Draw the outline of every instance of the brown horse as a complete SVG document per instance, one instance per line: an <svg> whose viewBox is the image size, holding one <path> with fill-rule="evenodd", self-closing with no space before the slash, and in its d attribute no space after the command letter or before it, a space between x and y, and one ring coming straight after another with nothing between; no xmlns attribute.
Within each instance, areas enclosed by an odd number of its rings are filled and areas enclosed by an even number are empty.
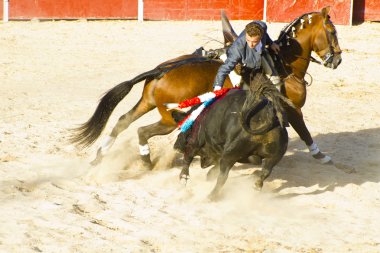
<svg viewBox="0 0 380 253"><path fill-rule="evenodd" d="M127 113L120 117L117 123L98 149L96 158L92 164L98 163L106 152L113 144L117 136L133 122L146 113L157 108L162 117L159 121L150 125L138 128L139 145L141 158L147 166L152 167L148 142L149 138L158 135L167 135L176 128L176 124L171 115L163 104L183 101L211 90L216 73L222 62L195 55L186 55L163 63L154 69L143 73L131 80L120 83L106 93L101 100L91 118L76 130L71 142L84 146L88 146L94 143L101 134L112 112L117 105L130 91L135 83L145 80L142 96L136 105ZM305 14L290 23L281 33L278 41L281 46L281 56L285 63L284 74L286 73L286 81L281 91L295 104L296 109L289 108L287 112L289 122L309 148L312 155L323 163L328 162L332 159L322 153L314 142L304 122L301 109L306 99L306 85L304 77L311 59L311 51L316 52L319 57L324 60L324 66L335 69L341 62L341 52L338 42L335 28L328 16L329 8L323 8L321 12L317 12ZM226 44L232 42L236 35L226 17L222 15L223 29ZM227 78L223 87L232 87L231 81Z"/></svg>

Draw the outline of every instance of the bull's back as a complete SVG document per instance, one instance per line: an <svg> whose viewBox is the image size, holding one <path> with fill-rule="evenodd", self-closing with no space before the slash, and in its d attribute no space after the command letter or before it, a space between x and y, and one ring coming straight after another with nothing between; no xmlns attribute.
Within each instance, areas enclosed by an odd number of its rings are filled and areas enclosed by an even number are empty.
<svg viewBox="0 0 380 253"><path fill-rule="evenodd" d="M238 89L240 90L233 90L229 91L227 95L213 103L207 111L203 116L199 123L199 127L197 133L199 137L199 141L205 144L212 145L224 146L233 136L237 136L243 130L241 126L240 119L240 113L246 97L246 91Z"/></svg>
<svg viewBox="0 0 380 253"><path fill-rule="evenodd" d="M226 154L226 152L249 156L252 155L258 155L263 158L279 158L283 156L286 151L288 142L288 135L286 129L279 125L268 131L259 135L252 135L245 131L241 123L241 112L248 92L241 90L231 90L224 98L215 102L212 106L200 121L199 126L196 131L197 142L195 145L202 147L202 153L213 153L216 155ZM263 109L263 113L266 113L265 110L272 110L272 107L268 105ZM272 120L276 120L274 117Z"/></svg>

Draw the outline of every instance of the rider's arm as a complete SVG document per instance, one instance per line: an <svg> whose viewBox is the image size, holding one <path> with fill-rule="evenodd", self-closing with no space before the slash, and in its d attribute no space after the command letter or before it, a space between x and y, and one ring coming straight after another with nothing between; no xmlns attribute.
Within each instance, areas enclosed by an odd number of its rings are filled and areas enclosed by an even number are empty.
<svg viewBox="0 0 380 253"><path fill-rule="evenodd" d="M226 60L220 67L215 78L214 84L213 85L214 89L218 89L222 87L227 76L230 72L234 70L235 67L241 59L241 54L240 52L238 43L234 43L228 51L227 56L228 54L228 56Z"/></svg>

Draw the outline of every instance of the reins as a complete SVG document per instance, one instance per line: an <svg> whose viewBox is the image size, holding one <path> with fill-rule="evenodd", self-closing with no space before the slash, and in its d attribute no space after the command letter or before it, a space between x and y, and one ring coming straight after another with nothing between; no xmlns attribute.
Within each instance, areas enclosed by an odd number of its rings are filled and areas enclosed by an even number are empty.
<svg viewBox="0 0 380 253"><path fill-rule="evenodd" d="M286 76L284 80L291 79L289 78L294 78L298 83L303 84L307 86L311 86L313 82L313 77L307 71L303 73L311 78L310 83L305 80L304 78L300 78L296 76L293 72L289 73L284 66L288 66L291 67L291 65L285 61L285 59L281 56L283 55L278 54L277 56L279 57L284 73L285 71ZM302 59L306 61L309 61L309 59L299 56L295 56ZM311 59L317 60L311 56L310 55L310 61L315 62ZM321 64L320 61L319 64Z"/></svg>

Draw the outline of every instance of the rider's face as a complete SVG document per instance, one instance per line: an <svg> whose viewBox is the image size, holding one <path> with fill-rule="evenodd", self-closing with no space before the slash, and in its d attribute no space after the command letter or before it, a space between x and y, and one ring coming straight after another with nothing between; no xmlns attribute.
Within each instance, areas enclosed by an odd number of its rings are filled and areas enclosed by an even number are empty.
<svg viewBox="0 0 380 253"><path fill-rule="evenodd" d="M257 35L258 36L252 36L252 37L247 34L246 35L246 39L247 43L250 48L255 48L259 43L261 39L261 37Z"/></svg>

